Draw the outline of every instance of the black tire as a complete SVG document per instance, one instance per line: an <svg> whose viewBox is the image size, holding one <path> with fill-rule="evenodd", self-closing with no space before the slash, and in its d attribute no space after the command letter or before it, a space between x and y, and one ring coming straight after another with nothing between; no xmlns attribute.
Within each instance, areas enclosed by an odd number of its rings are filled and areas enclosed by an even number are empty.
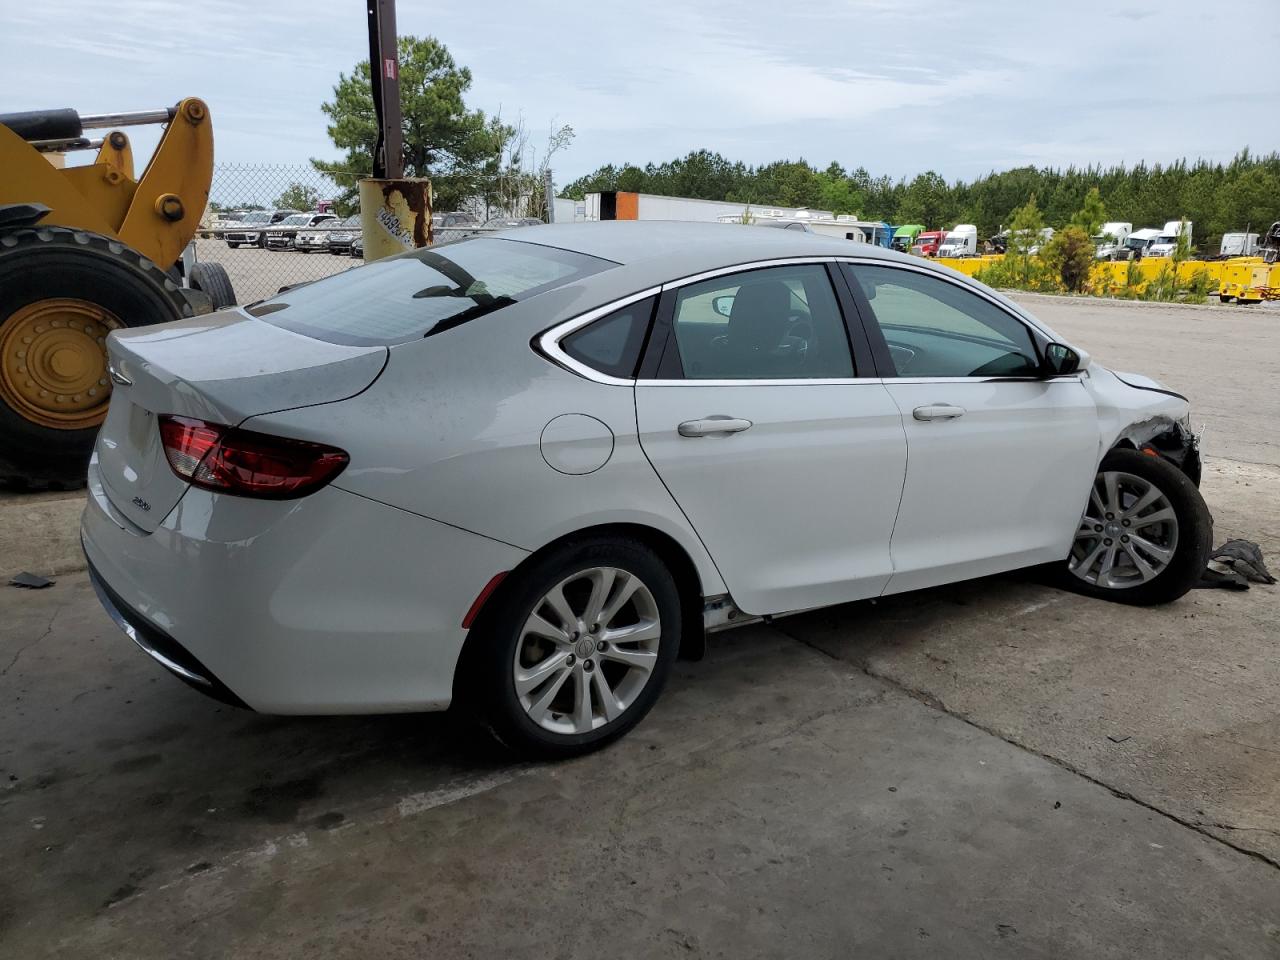
<svg viewBox="0 0 1280 960"><path fill-rule="evenodd" d="M1167 498L1177 520L1177 538L1172 560L1151 579L1136 585L1119 588L1098 586L1082 579L1071 572L1068 560L1059 567L1060 585L1091 597L1141 606L1169 603L1180 598L1196 585L1206 568L1212 546L1212 517L1196 485L1180 470L1167 460L1128 448L1111 450L1103 459L1098 472L1115 471L1134 475L1155 487Z"/></svg>
<svg viewBox="0 0 1280 960"><path fill-rule="evenodd" d="M257 246L261 249L267 249L267 244L265 234L258 239Z"/></svg>
<svg viewBox="0 0 1280 960"><path fill-rule="evenodd" d="M235 305L236 299L230 278L225 268L220 263L206 262L196 262L191 269L189 278L191 286L208 294L212 300L214 309L219 310Z"/></svg>
<svg viewBox="0 0 1280 960"><path fill-rule="evenodd" d="M547 553L508 578L487 604L469 636L459 670L458 695L467 701L459 705L476 717L502 743L519 755L550 759L563 759L593 751L623 736L643 719L660 695L680 650L682 625L680 600L675 580L663 561L645 544L629 539L592 538L568 543ZM584 734L554 733L533 722L516 695L513 666L524 623L553 586L574 573L603 565L623 570L639 578L654 598L662 626L656 663L645 684L627 709L614 719Z"/></svg>
<svg viewBox="0 0 1280 960"><path fill-rule="evenodd" d="M227 246L232 249L238 249L241 243L237 242L233 242L227 241Z"/></svg>
<svg viewBox="0 0 1280 960"><path fill-rule="evenodd" d="M120 242L94 233L58 227L20 228L0 234L0 333L16 310L42 299L67 297L85 300L106 309L127 326L143 326L192 316L194 311L178 285L154 263ZM0 479L19 486L71 488L83 485L98 426L76 429L62 429L41 425L16 412L0 395Z"/></svg>
<svg viewBox="0 0 1280 960"><path fill-rule="evenodd" d="M1232 302L1235 298L1235 297L1223 294L1219 295L1220 302L1224 304Z"/></svg>

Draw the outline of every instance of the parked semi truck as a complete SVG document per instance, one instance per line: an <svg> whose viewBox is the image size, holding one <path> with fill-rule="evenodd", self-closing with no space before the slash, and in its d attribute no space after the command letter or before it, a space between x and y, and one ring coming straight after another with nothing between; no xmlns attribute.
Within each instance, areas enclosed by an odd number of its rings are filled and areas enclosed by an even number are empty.
<svg viewBox="0 0 1280 960"><path fill-rule="evenodd" d="M1152 241L1146 251L1146 256L1168 258L1174 254L1180 237L1185 234L1187 245L1189 250L1192 233L1192 222L1185 220L1166 222L1164 228Z"/></svg>
<svg viewBox="0 0 1280 960"><path fill-rule="evenodd" d="M957 224L953 230L947 232L938 250L938 257L965 257L977 255L978 233L976 225L970 224Z"/></svg>
<svg viewBox="0 0 1280 960"><path fill-rule="evenodd" d="M1092 238L1095 245L1097 259L1104 260L1117 259L1117 254L1125 249L1125 244L1133 229L1132 223L1124 222L1107 222L1102 225L1098 234Z"/></svg>

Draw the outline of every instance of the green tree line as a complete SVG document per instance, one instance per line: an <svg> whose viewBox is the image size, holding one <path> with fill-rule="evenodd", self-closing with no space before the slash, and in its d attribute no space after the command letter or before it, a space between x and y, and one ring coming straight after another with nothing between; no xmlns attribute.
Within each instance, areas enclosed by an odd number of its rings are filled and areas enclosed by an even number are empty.
<svg viewBox="0 0 1280 960"><path fill-rule="evenodd" d="M803 160L781 160L754 168L707 150L697 150L680 159L642 167L606 165L566 186L561 195L581 199L588 191L617 190L774 206L809 207L895 223L921 223L940 230L961 222L974 223L985 238L1010 225L1013 212L1035 196L1046 225L1061 229L1081 209L1091 188L1096 188L1110 220L1132 222L1135 228L1163 226L1167 221L1185 218L1194 224L1193 242L1201 249L1215 250L1223 232L1262 229L1280 218L1280 152L1254 156L1245 148L1228 163L1179 160L1166 164L1050 168L1022 167L991 173L973 180L948 182L934 171L896 180L871 174L861 166L850 172L836 162L821 170Z"/></svg>

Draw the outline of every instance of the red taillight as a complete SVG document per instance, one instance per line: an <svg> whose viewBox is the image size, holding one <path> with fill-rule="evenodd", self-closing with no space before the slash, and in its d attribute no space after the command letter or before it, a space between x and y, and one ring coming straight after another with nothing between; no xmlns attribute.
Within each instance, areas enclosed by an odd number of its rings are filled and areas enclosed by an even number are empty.
<svg viewBox="0 0 1280 960"><path fill-rule="evenodd" d="M196 486L234 495L267 499L286 499L303 497L324 486L340 473L349 461L348 453L330 446L254 432L179 416L162 415L159 419L162 443L169 463L176 474Z"/></svg>

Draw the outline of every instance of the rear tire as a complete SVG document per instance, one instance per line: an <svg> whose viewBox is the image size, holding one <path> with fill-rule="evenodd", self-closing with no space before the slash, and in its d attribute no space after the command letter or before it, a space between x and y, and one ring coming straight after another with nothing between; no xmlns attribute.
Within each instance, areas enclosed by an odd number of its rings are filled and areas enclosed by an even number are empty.
<svg viewBox="0 0 1280 960"><path fill-rule="evenodd" d="M94 233L58 227L19 228L0 235L0 368L0 458L0 478L16 485L70 487L83 485L88 462L99 425L105 416L112 383L107 375L105 346L101 347L101 367L85 379L83 399L93 390L93 400L84 399L75 419L58 426L40 422L63 416L55 403L44 414L22 404L30 377L19 366L31 362L28 345L16 341L5 348L7 325L12 333L37 302L62 300L84 304L86 309L104 311L105 326L141 326L179 319L194 312L180 287L159 267L119 241ZM75 325L62 320L56 336L80 335ZM57 379L57 365L46 371L46 376ZM72 342L71 349L79 353L84 345ZM56 334L52 328L34 338ZM66 342L52 345L66 351ZM56 400L56 389L45 391Z"/></svg>
<svg viewBox="0 0 1280 960"><path fill-rule="evenodd" d="M1103 459L1069 558L1060 569L1060 585L1089 596L1136 605L1155 605L1178 600L1198 582L1206 568L1212 545L1212 517L1197 487L1179 468L1162 458L1124 447L1110 451Z"/></svg>
<svg viewBox="0 0 1280 960"><path fill-rule="evenodd" d="M674 577L657 555L644 544L627 539L593 538L564 544L514 574L490 600L469 637L462 664L462 697L497 739L519 754L558 760L590 752L620 738L642 720L659 696L680 649L682 624L680 599Z"/></svg>

